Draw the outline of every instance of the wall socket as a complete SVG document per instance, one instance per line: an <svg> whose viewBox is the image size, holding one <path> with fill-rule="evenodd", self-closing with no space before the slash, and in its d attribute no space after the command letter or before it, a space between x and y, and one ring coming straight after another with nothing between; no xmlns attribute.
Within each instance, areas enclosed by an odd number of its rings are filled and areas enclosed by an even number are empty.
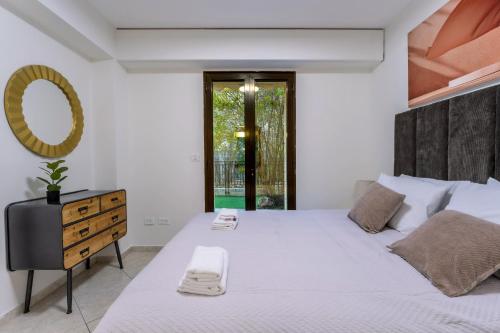
<svg viewBox="0 0 500 333"><path fill-rule="evenodd" d="M170 225L170 224L169 220L165 217L159 217L158 220L158 225Z"/></svg>
<svg viewBox="0 0 500 333"><path fill-rule="evenodd" d="M145 217L144 220L144 225L149 225L147 226L154 225L155 225L155 217Z"/></svg>

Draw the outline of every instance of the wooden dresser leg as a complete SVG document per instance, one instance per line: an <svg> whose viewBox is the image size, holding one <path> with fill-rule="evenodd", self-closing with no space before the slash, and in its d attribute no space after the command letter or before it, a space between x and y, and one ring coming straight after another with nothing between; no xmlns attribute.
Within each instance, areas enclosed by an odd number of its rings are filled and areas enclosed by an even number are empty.
<svg viewBox="0 0 500 333"><path fill-rule="evenodd" d="M87 258L85 262L85 267L88 271L90 268L90 263L91 265L90 260L90 258Z"/></svg>
<svg viewBox="0 0 500 333"><path fill-rule="evenodd" d="M28 273L26 290L25 301L24 309L24 313L28 313L30 310L30 306L32 290L34 273L34 270L29 270Z"/></svg>
<svg viewBox="0 0 500 333"><path fill-rule="evenodd" d="M71 314L72 312L72 269L68 269L67 272L67 314Z"/></svg>
<svg viewBox="0 0 500 333"><path fill-rule="evenodd" d="M114 244L115 244L115 248L117 257L119 264L120 269L123 269L123 267L121 255L119 246L118 241L115 241Z"/></svg>

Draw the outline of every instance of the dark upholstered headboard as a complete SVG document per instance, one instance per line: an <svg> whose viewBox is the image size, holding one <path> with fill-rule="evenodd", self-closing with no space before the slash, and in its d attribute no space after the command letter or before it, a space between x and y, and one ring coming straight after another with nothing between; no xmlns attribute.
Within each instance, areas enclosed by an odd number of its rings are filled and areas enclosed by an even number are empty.
<svg viewBox="0 0 500 333"><path fill-rule="evenodd" d="M427 106L415 109L395 115L395 150L394 175L404 174L421 177L426 177L447 180L470 180L476 182L485 183L490 176L500 179L500 86L495 86L459 96Z"/></svg>

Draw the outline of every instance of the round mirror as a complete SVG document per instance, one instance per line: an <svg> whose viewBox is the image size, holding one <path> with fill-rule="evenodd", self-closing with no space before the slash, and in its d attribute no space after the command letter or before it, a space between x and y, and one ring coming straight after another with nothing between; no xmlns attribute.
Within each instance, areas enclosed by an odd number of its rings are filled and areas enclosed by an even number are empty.
<svg viewBox="0 0 500 333"><path fill-rule="evenodd" d="M7 84L4 97L5 113L9 124L15 136L26 148L41 156L54 158L67 155L77 146L83 133L83 112L76 92L66 78L52 68L41 65L31 65L20 68L12 75Z"/></svg>
<svg viewBox="0 0 500 333"><path fill-rule="evenodd" d="M24 92L22 102L22 108L26 123L36 137L50 145L56 145L62 142L67 138L71 131L72 125L72 116L70 104L62 91L54 84L47 80L40 79L34 81L28 85Z"/></svg>

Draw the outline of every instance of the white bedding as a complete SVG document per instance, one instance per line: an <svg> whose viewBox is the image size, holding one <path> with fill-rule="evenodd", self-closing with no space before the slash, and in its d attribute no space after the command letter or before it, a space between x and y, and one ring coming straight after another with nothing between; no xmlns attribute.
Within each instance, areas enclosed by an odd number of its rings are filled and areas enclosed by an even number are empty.
<svg viewBox="0 0 500 333"><path fill-rule="evenodd" d="M348 212L339 210L241 212L239 228L230 232L209 230L215 214L202 214L193 219L126 288L102 319L95 332L233 332L378 332L382 333L401 332L500 332L500 280L491 277L468 295L456 298L449 298L440 293L431 283L398 256L389 253L385 246L402 237L399 232L389 229L374 235L365 232L345 217ZM221 246L227 249L231 258L228 276L227 291L225 295L213 297L180 294L176 292L178 282L196 245Z"/></svg>

